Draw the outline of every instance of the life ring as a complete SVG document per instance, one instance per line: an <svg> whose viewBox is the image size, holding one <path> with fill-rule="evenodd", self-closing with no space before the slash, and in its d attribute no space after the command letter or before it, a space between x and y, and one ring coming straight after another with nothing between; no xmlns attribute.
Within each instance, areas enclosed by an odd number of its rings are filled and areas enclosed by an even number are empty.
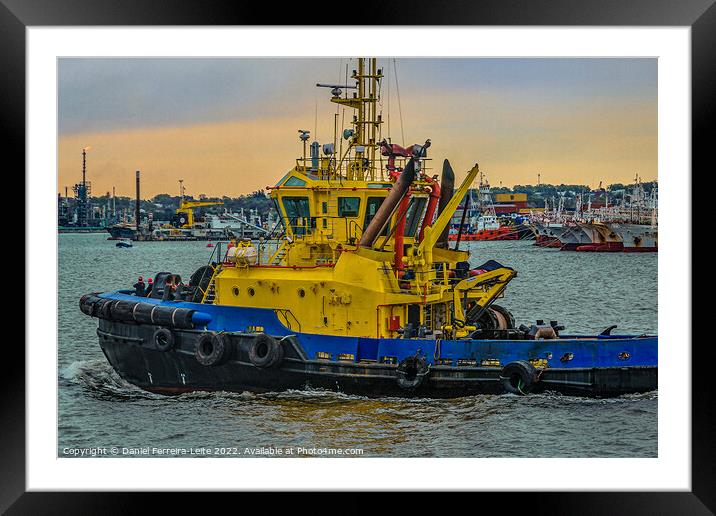
<svg viewBox="0 0 716 516"><path fill-rule="evenodd" d="M537 382L538 378L537 372L532 364L526 361L515 361L506 365L501 371L500 378L503 387L506 392L521 395L525 395L529 393Z"/></svg>
<svg viewBox="0 0 716 516"><path fill-rule="evenodd" d="M269 368L278 365L282 362L284 355L284 351L280 342L273 337L267 334L261 333L254 338L249 349L249 359L254 366L261 368Z"/></svg>
<svg viewBox="0 0 716 516"><path fill-rule="evenodd" d="M430 368L424 356L415 355L404 358L398 365L396 370L397 376L397 384L403 389L410 390L418 388L422 384L429 373Z"/></svg>
<svg viewBox="0 0 716 516"><path fill-rule="evenodd" d="M224 335L212 333L203 333L196 342L195 353L195 357L200 364L207 366L212 366L221 365L228 358L229 352L228 342Z"/></svg>
<svg viewBox="0 0 716 516"><path fill-rule="evenodd" d="M174 335L169 329L165 328L159 328L154 332L153 337L153 341L156 348L160 351L166 352L174 348Z"/></svg>

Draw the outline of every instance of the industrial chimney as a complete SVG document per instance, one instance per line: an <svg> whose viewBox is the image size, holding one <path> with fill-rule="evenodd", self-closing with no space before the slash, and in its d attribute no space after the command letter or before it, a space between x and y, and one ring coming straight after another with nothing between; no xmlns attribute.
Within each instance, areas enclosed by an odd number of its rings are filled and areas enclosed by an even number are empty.
<svg viewBox="0 0 716 516"><path fill-rule="evenodd" d="M135 216L135 222L136 226L137 236L139 236L140 226L140 172L138 169L136 172L136 193Z"/></svg>

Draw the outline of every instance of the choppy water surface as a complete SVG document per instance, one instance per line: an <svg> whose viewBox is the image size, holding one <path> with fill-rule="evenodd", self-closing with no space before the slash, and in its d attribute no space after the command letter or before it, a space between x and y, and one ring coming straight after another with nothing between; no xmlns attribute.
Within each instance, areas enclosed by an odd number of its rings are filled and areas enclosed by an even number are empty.
<svg viewBox="0 0 716 516"><path fill-rule="evenodd" d="M225 456L246 455L250 449L266 454L272 450L301 449L360 449L363 456L446 457L655 457L657 453L657 392L602 400L548 394L528 396L477 396L448 400L372 399L318 391L268 394L194 393L171 397L149 394L122 381L106 362L96 338L97 321L79 312L78 297L89 292L131 287L138 275L151 276L161 271L173 271L187 278L198 267L206 263L211 251L204 242L136 243L132 249L119 249L102 234L64 234L59 236L59 456L84 448L119 448L150 450L148 455L161 456L151 448L170 448L168 456L197 448ZM473 265L492 258L519 271L500 303L511 310L520 324L539 318L560 320L570 333L596 332L613 323L626 333L657 333L657 254L575 253L537 248L530 242L471 242Z"/></svg>

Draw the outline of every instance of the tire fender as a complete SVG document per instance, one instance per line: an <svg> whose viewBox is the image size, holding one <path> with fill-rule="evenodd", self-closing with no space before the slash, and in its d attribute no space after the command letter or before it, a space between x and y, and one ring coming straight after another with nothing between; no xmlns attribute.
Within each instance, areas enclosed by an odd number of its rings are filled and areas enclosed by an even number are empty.
<svg viewBox="0 0 716 516"><path fill-rule="evenodd" d="M217 366L222 364L228 359L229 353L229 341L224 335L206 332L200 335L196 342L195 349L195 356L198 362L205 366Z"/></svg>
<svg viewBox="0 0 716 516"><path fill-rule="evenodd" d="M175 342L174 335L169 329L165 328L159 328L153 333L152 341L157 349L160 351L165 352L173 349Z"/></svg>
<svg viewBox="0 0 716 516"><path fill-rule="evenodd" d="M277 366L283 361L284 351L281 342L269 335L262 333L254 337L249 348L249 359L254 366L261 368L268 368Z"/></svg>
<svg viewBox="0 0 716 516"><path fill-rule="evenodd" d="M398 365L396 369L398 386L404 389L409 390L418 388L429 374L430 368L424 356L419 355L415 355L404 358Z"/></svg>
<svg viewBox="0 0 716 516"><path fill-rule="evenodd" d="M538 375L536 369L529 362L520 360L509 363L503 368L500 376L500 380L504 389L506 392L521 395L527 395L538 381Z"/></svg>

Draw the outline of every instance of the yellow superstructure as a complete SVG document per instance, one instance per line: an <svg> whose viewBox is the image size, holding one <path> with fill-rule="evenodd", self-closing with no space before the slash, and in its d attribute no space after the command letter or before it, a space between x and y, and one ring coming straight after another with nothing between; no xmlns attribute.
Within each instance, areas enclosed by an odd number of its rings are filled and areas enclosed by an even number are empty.
<svg viewBox="0 0 716 516"><path fill-rule="evenodd" d="M376 338L397 337L409 327L453 337L465 336L475 329L474 318L500 294L516 273L509 267L483 272L467 270L468 252L447 248L446 229L454 212L479 170L476 164L453 195L451 183L442 193L436 176L427 175L429 139L425 144L404 148L381 139L382 116L376 111L382 74L374 59L360 59L352 75L356 86L330 85L334 103L355 110L351 129L337 130L333 141L322 146L314 141L307 155L308 131L300 131L304 152L293 167L270 191L284 228L276 251L265 257L261 251L255 261L240 260L226 261L217 267L210 281L211 303L273 309L285 326L301 332ZM449 167L446 159L443 177Z"/></svg>

